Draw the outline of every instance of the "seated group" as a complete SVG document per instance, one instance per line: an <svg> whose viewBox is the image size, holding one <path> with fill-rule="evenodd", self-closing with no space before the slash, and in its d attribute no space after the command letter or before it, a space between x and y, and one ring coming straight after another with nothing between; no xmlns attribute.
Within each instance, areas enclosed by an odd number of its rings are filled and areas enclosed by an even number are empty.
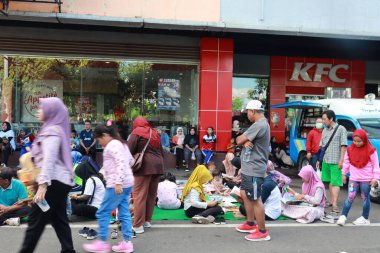
<svg viewBox="0 0 380 253"><path fill-rule="evenodd" d="M162 176L158 187L157 206L162 209L177 209L183 207L185 214L195 223L209 223L217 220L224 222L223 216L227 210L220 205L220 195L229 195L233 188L233 196L241 203L238 215L246 216L244 205L239 197L240 173L240 158L235 158L231 162L237 170L228 173L223 179L220 172L211 162L208 166L200 165L193 171L182 191L180 198L175 178L170 172ZM277 220L281 214L302 223L309 223L322 217L324 213L324 207L326 199L325 188L319 177L311 166L305 166L298 175L303 179L302 194L297 193L288 186L291 182L290 178L275 170L273 165L269 160L267 168L267 175L262 186L262 198L265 208L265 216L267 220ZM81 194L71 194L68 200L68 206L67 213L94 219L105 192L105 186L98 166L88 157L82 157L77 151L73 156L76 187L72 190ZM20 218L27 216L30 209L28 205L28 190L29 196L33 193L33 189L27 189L24 184L15 178L14 170L6 167L0 169L0 224L16 225L20 224ZM282 196L285 191L302 201L301 205L283 203ZM209 191L204 187L206 183L210 183Z"/></svg>

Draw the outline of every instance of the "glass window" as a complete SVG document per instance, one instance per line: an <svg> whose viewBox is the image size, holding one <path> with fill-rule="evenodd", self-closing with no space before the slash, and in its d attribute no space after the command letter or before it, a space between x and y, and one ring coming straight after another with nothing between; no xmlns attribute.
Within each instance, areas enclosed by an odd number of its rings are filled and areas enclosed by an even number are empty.
<svg viewBox="0 0 380 253"><path fill-rule="evenodd" d="M168 129L179 125L188 127L197 125L198 119L198 66L193 64L164 62L132 61L110 61L90 59L50 58L30 57L9 57L9 79L12 85L10 101L13 127L17 130L22 126L37 130L39 125L36 115L38 107L38 97L61 97L68 108L72 125L79 133L83 128L83 121L89 119L95 125L109 119L115 120L122 130L125 139L132 128L133 119L138 116L144 116L155 126L164 126Z"/></svg>
<svg viewBox="0 0 380 253"><path fill-rule="evenodd" d="M248 120L245 114L241 112L245 107L249 101L253 99L257 99L261 101L265 109L267 110L268 104L268 82L268 78L243 77L233 77L232 98L233 117L232 121L238 120L242 129L248 128L251 124Z"/></svg>

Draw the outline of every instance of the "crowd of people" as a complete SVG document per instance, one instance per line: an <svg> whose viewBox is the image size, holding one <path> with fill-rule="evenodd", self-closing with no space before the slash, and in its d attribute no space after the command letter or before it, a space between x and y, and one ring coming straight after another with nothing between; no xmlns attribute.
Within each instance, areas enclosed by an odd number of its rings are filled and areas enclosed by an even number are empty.
<svg viewBox="0 0 380 253"><path fill-rule="evenodd" d="M307 154L310 164L302 168L298 175L302 180L301 192L296 192L290 178L275 169L277 163L290 166L284 157L283 151L270 136L269 126L261 101L253 100L246 105L247 117L252 124L245 132L237 134L228 144L223 168L217 168L213 158L217 139L213 128L209 127L200 144L196 128L190 128L187 135L180 126L171 140L163 128L153 128L144 117L134 119L132 132L126 140L120 136L111 120L92 129L90 121L85 121L85 129L77 136L75 130L71 130L67 108L59 98L42 98L37 116L42 124L37 136L27 133L27 129L22 130L16 140L25 155L21 170L16 174L14 170L4 165L0 170L0 225L19 225L22 217L28 217L28 226L20 252L33 252L47 224L51 223L60 242L62 252L75 252L69 222L70 216L74 215L98 220L98 231L84 227L79 234L93 241L82 246L87 252L134 252L133 234L141 234L150 227L155 206L161 209L183 209L185 215L197 224L225 224L226 207L221 204L223 196L233 196L240 204L235 217L245 217L246 221L236 227L237 232L246 233L245 239L251 241L267 241L272 238L265 224L268 220L277 220L281 215L303 223L310 223L325 217L326 208L330 208L337 218L337 225L345 225L349 211L356 196L360 190L363 203L363 215L354 221L354 225L369 225L370 200L369 193L371 186L377 186L380 175L377 151L371 144L364 129L353 132L353 142L347 149L347 133L345 128L336 123L334 112L329 110L324 112L307 139ZM182 163L188 171L192 159L197 166L186 181L180 195L175 175L164 170L164 155L167 151L176 154L176 165L178 170ZM2 124L2 162L6 164L12 151L16 149L15 138L9 123ZM123 238L117 245L111 246L108 240L112 212L118 219ZM338 205L339 190L343 183L348 183L348 195L341 211ZM103 163L102 168L96 163L96 143L103 147ZM29 176L27 181L20 181L16 177L31 171L35 173L35 178ZM328 200L325 185L327 183L330 194ZM316 172L322 169L321 178Z"/></svg>

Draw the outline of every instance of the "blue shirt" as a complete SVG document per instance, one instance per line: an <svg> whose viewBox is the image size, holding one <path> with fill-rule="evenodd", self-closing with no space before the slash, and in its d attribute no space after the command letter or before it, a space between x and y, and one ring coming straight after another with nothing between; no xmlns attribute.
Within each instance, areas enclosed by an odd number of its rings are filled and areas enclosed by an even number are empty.
<svg viewBox="0 0 380 253"><path fill-rule="evenodd" d="M4 189L0 186L0 204L6 206L11 206L19 200L25 199L28 197L26 188L24 184L20 181L15 179L12 179L10 184L8 188Z"/></svg>
<svg viewBox="0 0 380 253"><path fill-rule="evenodd" d="M162 131L161 138L161 145L165 147L170 147L170 139L167 133L163 132Z"/></svg>
<svg viewBox="0 0 380 253"><path fill-rule="evenodd" d="M91 145L94 141L94 137L92 131L92 129L91 129L88 131L87 132L84 128L84 130L82 130L80 134L80 138L83 142L85 146L86 147L90 147Z"/></svg>

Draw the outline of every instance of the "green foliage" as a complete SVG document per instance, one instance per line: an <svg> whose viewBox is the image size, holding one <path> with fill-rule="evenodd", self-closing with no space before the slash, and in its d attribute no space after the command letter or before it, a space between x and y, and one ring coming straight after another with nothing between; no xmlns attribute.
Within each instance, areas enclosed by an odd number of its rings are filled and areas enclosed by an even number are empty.
<svg viewBox="0 0 380 253"><path fill-rule="evenodd" d="M236 97L232 99L232 108L233 112L238 111L240 111L243 107L243 102L241 98L237 97Z"/></svg>

